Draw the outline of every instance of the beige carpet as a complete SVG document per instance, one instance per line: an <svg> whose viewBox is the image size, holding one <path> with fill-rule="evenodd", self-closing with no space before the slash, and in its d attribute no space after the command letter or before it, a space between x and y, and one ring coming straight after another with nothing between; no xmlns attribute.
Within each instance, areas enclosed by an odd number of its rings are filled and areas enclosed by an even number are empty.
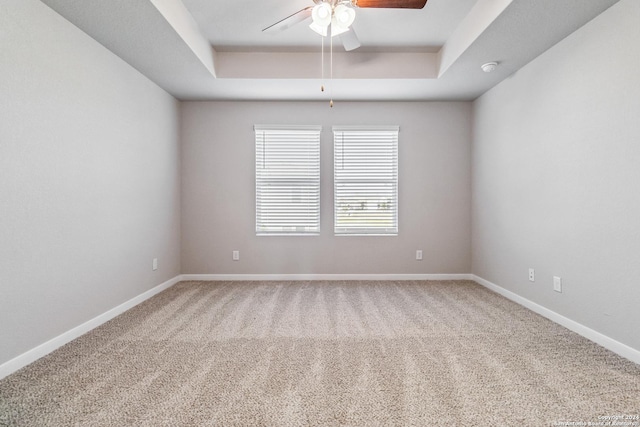
<svg viewBox="0 0 640 427"><path fill-rule="evenodd" d="M405 426L519 426L606 425L606 417L628 416L623 425L639 425L640 403L640 367L470 281L397 282L182 282L0 382L0 425L41 426Z"/></svg>

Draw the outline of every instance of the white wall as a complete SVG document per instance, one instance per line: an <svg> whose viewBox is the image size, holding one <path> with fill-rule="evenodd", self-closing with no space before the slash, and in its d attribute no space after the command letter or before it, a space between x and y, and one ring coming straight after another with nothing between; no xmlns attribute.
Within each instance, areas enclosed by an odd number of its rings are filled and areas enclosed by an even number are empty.
<svg viewBox="0 0 640 427"><path fill-rule="evenodd" d="M473 188L473 270L474 274L629 346L640 349L640 134L640 56L638 52L640 4L637 0L623 0L618 3L474 102ZM563 293L555 293L551 287L554 274L563 278ZM536 282L531 284L527 278L528 267L536 268Z"/></svg>
<svg viewBox="0 0 640 427"><path fill-rule="evenodd" d="M180 273L178 104L175 100L121 60L37 0L4 0L0 5L0 364L9 360L51 339L173 277ZM150 266L154 257L159 258L159 269L153 273Z"/></svg>
<svg viewBox="0 0 640 427"><path fill-rule="evenodd" d="M471 103L358 103L336 102L333 109L324 102L187 102L182 105L182 273L219 274L413 274L470 273L470 205ZM399 125L399 237L333 237L332 124L378 124ZM321 235L316 237L255 237L255 157L253 124L318 124L323 126L321 141ZM230 254L236 249L241 251L241 261L233 262ZM415 261L415 249L424 250L424 261Z"/></svg>

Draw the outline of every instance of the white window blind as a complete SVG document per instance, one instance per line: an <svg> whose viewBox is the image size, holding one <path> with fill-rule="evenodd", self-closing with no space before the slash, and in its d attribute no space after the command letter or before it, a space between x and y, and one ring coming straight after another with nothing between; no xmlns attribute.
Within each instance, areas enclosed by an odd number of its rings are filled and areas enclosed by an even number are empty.
<svg viewBox="0 0 640 427"><path fill-rule="evenodd" d="M357 127L334 126L333 130L334 134L334 234L339 235L398 235L398 140L399 126Z"/></svg>
<svg viewBox="0 0 640 427"><path fill-rule="evenodd" d="M256 235L317 235L320 229L320 126L275 126L255 125L256 165Z"/></svg>

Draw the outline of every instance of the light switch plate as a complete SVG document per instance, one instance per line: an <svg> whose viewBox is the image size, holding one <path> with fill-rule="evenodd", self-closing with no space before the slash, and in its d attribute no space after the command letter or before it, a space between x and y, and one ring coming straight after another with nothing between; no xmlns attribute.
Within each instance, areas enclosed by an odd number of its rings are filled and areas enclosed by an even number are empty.
<svg viewBox="0 0 640 427"><path fill-rule="evenodd" d="M562 293L562 281L561 277L555 276L553 278L553 285L554 291Z"/></svg>

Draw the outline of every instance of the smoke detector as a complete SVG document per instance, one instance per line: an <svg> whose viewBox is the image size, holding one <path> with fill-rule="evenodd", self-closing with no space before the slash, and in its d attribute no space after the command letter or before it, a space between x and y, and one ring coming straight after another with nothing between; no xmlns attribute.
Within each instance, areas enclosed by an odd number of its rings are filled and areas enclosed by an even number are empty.
<svg viewBox="0 0 640 427"><path fill-rule="evenodd" d="M497 62L489 62L482 65L481 68L485 73L489 73L495 70L498 64Z"/></svg>

